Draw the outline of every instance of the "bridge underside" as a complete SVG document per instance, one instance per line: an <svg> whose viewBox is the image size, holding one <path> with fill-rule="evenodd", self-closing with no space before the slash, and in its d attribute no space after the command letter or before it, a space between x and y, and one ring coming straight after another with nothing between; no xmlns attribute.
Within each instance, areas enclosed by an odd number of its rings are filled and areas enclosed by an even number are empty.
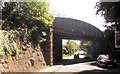
<svg viewBox="0 0 120 74"><path fill-rule="evenodd" d="M81 38L82 37L79 38L76 36L73 37L72 35L71 37L63 37L63 36L61 36L60 34L53 34L53 60L54 60L54 62L59 62L62 61L62 59L63 57L62 57L62 39L71 39L71 40L86 40L87 41L88 40L88 41L91 41L92 44L91 49L93 50L91 51L91 55L93 58L96 58L100 53L102 51L102 45L101 44L102 44L101 39L100 40L96 40L96 39L91 39L90 38L88 39L86 38L87 39ZM101 49L100 51L99 49ZM71 38L72 37L72 38Z"/></svg>
<svg viewBox="0 0 120 74"><path fill-rule="evenodd" d="M62 60L62 39L66 39L77 40L87 40L92 41L92 53L95 53L91 55L94 57L96 57L100 50L97 49L101 49L101 40L103 37L103 33L98 29L90 24L89 24L85 22L73 19L67 18L55 18L55 20L53 24L53 58L54 62L58 62Z"/></svg>
<svg viewBox="0 0 120 74"><path fill-rule="evenodd" d="M79 34L67 32L61 31L63 32L59 32L54 30L54 35L58 35L63 39L68 39L79 40L83 39L87 40L100 39L98 38L93 37L95 36L91 36L83 34Z"/></svg>

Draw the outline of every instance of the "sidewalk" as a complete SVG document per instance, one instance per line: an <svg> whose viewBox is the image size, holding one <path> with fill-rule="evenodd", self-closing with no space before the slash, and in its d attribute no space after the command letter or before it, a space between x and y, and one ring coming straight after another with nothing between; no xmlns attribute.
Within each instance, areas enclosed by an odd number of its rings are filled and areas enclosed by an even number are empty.
<svg viewBox="0 0 120 74"><path fill-rule="evenodd" d="M63 65L54 65L50 67L43 70L37 72L55 72L59 70Z"/></svg>

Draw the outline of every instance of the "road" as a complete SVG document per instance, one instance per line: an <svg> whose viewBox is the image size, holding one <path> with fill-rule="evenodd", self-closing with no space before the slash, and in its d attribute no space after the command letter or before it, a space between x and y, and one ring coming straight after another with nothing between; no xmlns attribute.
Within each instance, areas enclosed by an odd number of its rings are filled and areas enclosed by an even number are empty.
<svg viewBox="0 0 120 74"><path fill-rule="evenodd" d="M69 65L64 65L57 71L55 72L72 72L78 74L109 74L107 73L111 74L115 74L113 73L118 74L120 74L119 70L120 70L119 68L103 68L96 66L95 61L91 61L93 62L78 63Z"/></svg>
<svg viewBox="0 0 120 74"><path fill-rule="evenodd" d="M96 62L95 64L96 61L90 61L89 59L89 61L85 59L81 59L77 60L71 59L70 61L70 58L67 62L62 65L57 69L51 72L54 72L54 74L65 74L63 73L67 74L65 73L72 74L120 74L120 68L119 67L117 68L103 68L96 66ZM53 70L52 67L50 71ZM48 71L50 70L45 70ZM43 70L42 72L44 72Z"/></svg>

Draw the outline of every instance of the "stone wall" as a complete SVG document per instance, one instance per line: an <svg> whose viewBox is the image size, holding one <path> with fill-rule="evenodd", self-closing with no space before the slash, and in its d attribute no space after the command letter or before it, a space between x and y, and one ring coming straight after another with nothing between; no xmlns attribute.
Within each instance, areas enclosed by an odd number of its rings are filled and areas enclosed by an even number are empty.
<svg viewBox="0 0 120 74"><path fill-rule="evenodd" d="M42 68L46 66L46 64L45 60L41 51L41 48L37 48L37 47L33 49L32 45L31 44L30 42L29 44L23 45L22 46L22 50L20 51L20 55L19 55L12 57L11 56L7 57L7 56L3 58L1 58L0 63L0 72L34 72L34 71Z"/></svg>
<svg viewBox="0 0 120 74"><path fill-rule="evenodd" d="M49 28L48 31L46 38L46 41L43 42L38 45L37 46L35 42L34 44L34 39L32 43L32 41L27 44L22 44L22 42L18 41L18 46L19 44L21 48L20 50L20 54L15 56L6 56L2 58L0 58L0 72L33 72L37 70L42 69L48 65L53 65L53 39L52 28Z"/></svg>

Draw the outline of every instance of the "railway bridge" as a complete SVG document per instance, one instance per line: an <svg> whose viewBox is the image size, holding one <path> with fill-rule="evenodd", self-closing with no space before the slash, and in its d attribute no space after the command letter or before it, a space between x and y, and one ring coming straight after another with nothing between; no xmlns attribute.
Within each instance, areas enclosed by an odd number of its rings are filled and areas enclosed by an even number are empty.
<svg viewBox="0 0 120 74"><path fill-rule="evenodd" d="M97 57L98 55L102 50L102 43L104 36L103 32L99 30L99 29L92 25L83 21L78 20L69 18L57 17L56 16L52 27L50 30L51 31L50 38L50 44L49 57L47 57L49 61L48 64L53 64L54 62L58 62L62 60L62 39L66 39L79 40L88 40L92 42L92 48L91 46L92 51L91 55L93 56L91 57Z"/></svg>

